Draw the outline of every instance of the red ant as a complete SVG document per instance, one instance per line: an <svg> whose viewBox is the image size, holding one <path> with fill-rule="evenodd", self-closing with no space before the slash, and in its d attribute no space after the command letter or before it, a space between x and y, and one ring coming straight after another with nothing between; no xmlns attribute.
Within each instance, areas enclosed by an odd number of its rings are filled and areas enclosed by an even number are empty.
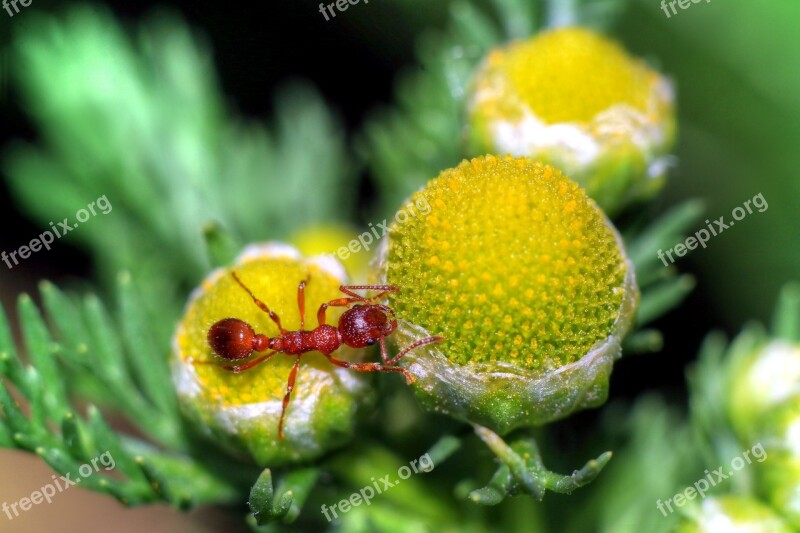
<svg viewBox="0 0 800 533"><path fill-rule="evenodd" d="M237 373L250 369L279 353L297 356L289 376L278 427L278 438L283 440L283 424L286 410L293 390L300 361L303 354L314 351L320 352L334 365L359 371L396 372L404 374L408 384L413 383L414 377L405 369L393 365L411 350L432 343L441 342L445 338L438 336L428 337L412 343L391 359L387 355L385 340L398 326L391 307L375 303L389 293L399 291L397 287L389 285L377 285L339 286L340 291L349 296L330 301L321 305L317 314L319 325L312 330L305 330L305 288L309 279L300 282L297 295L300 318L300 328L296 331L287 331L281 324L279 316L272 311L245 286L236 274L232 272L233 279L247 292L254 302L279 327L280 335L270 338L263 334L256 334L251 325L239 319L229 318L218 321L209 329L207 339L215 354L228 361L238 361L248 358L255 352L270 351L249 361L236 365L219 365L223 369ZM335 358L331 354L343 344L355 348L365 347L379 342L383 363L352 363ZM339 319L338 327L326 324L325 314L328 307L349 307ZM380 293L368 298L357 294L352 290L376 290Z"/></svg>

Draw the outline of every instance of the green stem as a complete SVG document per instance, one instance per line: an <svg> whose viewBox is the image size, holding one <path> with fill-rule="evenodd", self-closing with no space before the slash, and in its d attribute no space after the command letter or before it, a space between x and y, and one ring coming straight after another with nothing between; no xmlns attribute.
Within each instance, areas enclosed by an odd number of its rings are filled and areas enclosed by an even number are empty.
<svg viewBox="0 0 800 533"><path fill-rule="evenodd" d="M567 494L593 481L599 474L612 457L612 453L608 451L589 461L580 469L569 475L561 475L548 470L543 465L540 453L534 439L530 438L517 442L511 447L498 435L487 428L474 424L475 432L479 437L508 469L515 481L523 486L526 492L541 500L546 490Z"/></svg>
<svg viewBox="0 0 800 533"><path fill-rule="evenodd" d="M525 487L528 492L540 500L543 498L545 488L536 470L529 469L524 460L498 435L487 428L474 424L474 427L477 434L497 457L508 467L513 477ZM539 462L540 458L536 449L535 461Z"/></svg>

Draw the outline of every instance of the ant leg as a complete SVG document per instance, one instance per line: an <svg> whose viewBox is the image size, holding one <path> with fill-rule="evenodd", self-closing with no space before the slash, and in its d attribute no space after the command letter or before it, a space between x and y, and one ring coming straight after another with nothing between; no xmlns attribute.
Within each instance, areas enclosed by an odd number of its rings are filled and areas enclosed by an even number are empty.
<svg viewBox="0 0 800 533"><path fill-rule="evenodd" d="M227 366L223 365L219 365L219 367L225 370L230 371L234 373L239 373L249 369L267 360L271 357L277 353L277 351L272 351L240 365L233 365ZM213 363L211 362L200 362L200 364Z"/></svg>
<svg viewBox="0 0 800 533"><path fill-rule="evenodd" d="M299 365L301 359L301 355L298 355L290 373L288 380L287 389L282 404L282 409L279 421L278 430L278 436L279 440L283 440L284 437L283 432L283 426L286 410L289 403L291 394L293 390L295 383Z"/></svg>
<svg viewBox="0 0 800 533"><path fill-rule="evenodd" d="M287 331L282 327L279 316L268 308L267 305L257 298L248 287L247 288L239 278L236 273L232 271L231 273L234 278L237 282L250 296L253 300L256 305L263 311L269 315L269 316L278 327L282 335Z"/></svg>
<svg viewBox="0 0 800 533"><path fill-rule="evenodd" d="M304 325L305 319L305 287L310 280L310 276L305 279L306 280L301 281L298 287L297 297L298 301L298 306L300 317L300 329L301 331L305 329Z"/></svg>
<svg viewBox="0 0 800 533"><path fill-rule="evenodd" d="M334 365L358 371L369 372L393 372L402 373L406 379L408 385L415 381L415 377L405 369L395 366L384 366L378 363L353 363L337 359L330 355L323 354Z"/></svg>
<svg viewBox="0 0 800 533"><path fill-rule="evenodd" d="M350 297L336 299L321 305L318 311L318 319L319 325L324 325L326 322L325 314L328 307L343 307L348 306L354 303L361 302L369 303L374 300L378 300L382 298L389 292L395 292L399 290L397 287L388 285L368 285L350 286L342 285L339 290ZM353 290L378 290L383 291L376 295L368 298L353 292Z"/></svg>
<svg viewBox="0 0 800 533"><path fill-rule="evenodd" d="M364 301L364 299L359 297L360 298L341 298L324 303L320 307L317 314L318 320L319 325L326 325L326 311L328 307L346 307L354 303Z"/></svg>
<svg viewBox="0 0 800 533"><path fill-rule="evenodd" d="M433 336L423 339L419 340L413 343L405 348L397 355L386 363L390 365L394 365L398 361L405 355L410 351L414 349L422 346L439 342L443 341L445 337L437 336Z"/></svg>
<svg viewBox="0 0 800 533"><path fill-rule="evenodd" d="M380 346L380 350L382 359L385 364L390 364L389 359L387 354L387 350L386 346L385 337L381 337L379 341Z"/></svg>
<svg viewBox="0 0 800 533"><path fill-rule="evenodd" d="M366 302L375 300L379 300L384 297L387 293L400 291L398 287L390 285L342 285L340 287L340 291L348 295L359 299ZM369 298L361 296L352 290L374 290L381 291L380 293Z"/></svg>

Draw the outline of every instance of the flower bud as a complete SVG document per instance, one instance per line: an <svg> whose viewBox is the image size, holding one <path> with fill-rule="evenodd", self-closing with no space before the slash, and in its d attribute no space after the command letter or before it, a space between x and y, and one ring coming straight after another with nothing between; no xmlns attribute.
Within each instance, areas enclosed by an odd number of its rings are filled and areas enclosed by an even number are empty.
<svg viewBox="0 0 800 533"><path fill-rule="evenodd" d="M740 442L758 442L763 444L768 457L756 470L757 484L761 494L781 513L789 524L800 529L800 346L781 340L775 340L765 344L760 344L731 358L730 383L728 394L729 415Z"/></svg>
<svg viewBox="0 0 800 533"><path fill-rule="evenodd" d="M710 497L704 500L697 512L687 513L688 515L676 529L674 533L736 533L740 532L757 533L788 533L792 531L774 511L767 506L752 498L741 496L724 496L720 497Z"/></svg>
<svg viewBox="0 0 800 533"><path fill-rule="evenodd" d="M732 354L727 398L728 412L734 428L740 440L745 443L759 439L766 434L773 434L781 432L778 425L786 429L793 417L800 424L800 411L794 415L793 407L778 409L788 403L800 404L800 347L784 341L775 340L767 344L758 344Z"/></svg>
<svg viewBox="0 0 800 533"><path fill-rule="evenodd" d="M800 528L800 345L784 340L768 340L744 334L733 346L726 360L726 366L723 370L727 376L727 383L725 399L729 418L739 441L747 446L754 442L761 443L766 459L760 459L755 469L757 490L784 518L793 528Z"/></svg>
<svg viewBox="0 0 800 533"><path fill-rule="evenodd" d="M584 28L560 28L543 32L528 40L513 43L504 48L491 51L474 75L469 98L469 148L472 154L493 153L526 156L553 164L580 183L607 213L613 215L628 203L651 197L660 190L665 180L669 152L674 142L675 128L674 96L670 81L627 54L619 45L600 35Z"/></svg>
<svg viewBox="0 0 800 533"><path fill-rule="evenodd" d="M192 294L173 340L172 367L173 379L183 411L200 429L232 454L252 459L261 466L275 466L289 462L311 459L348 441L352 435L358 412L373 399L365 375L331 365L320 353L303 354L283 426L285 439L278 439L278 426L289 374L295 361L294 357L279 353L261 363L238 374L221 367L232 363L213 352L208 341L209 328L222 319L235 318L250 324L255 332L272 338L279 335L279 328L235 280L232 272L279 317L286 330L299 330L298 284L308 278L305 290L306 329L317 325L316 311L321 304L340 297L338 286L346 282L343 266L330 257L305 259L292 247L273 243L247 247L231 268L219 269L210 274ZM364 353L345 346L335 353L340 359L355 360ZM329 308L327 314L328 323L335 325L343 308Z"/></svg>
<svg viewBox="0 0 800 533"><path fill-rule="evenodd" d="M758 483L760 491L768 502L783 516L786 522L796 529L800 529L800 456L794 451L770 451L769 457L759 469L758 474Z"/></svg>
<svg viewBox="0 0 800 533"><path fill-rule="evenodd" d="M400 349L423 337L440 334L446 340L410 351L400 362L417 378L413 386L418 398L429 409L486 426L502 434L519 427L544 424L583 408L600 405L606 400L612 363L620 354L621 338L630 327L638 297L633 265L629 261L618 233L583 189L554 168L525 158L484 156L445 171L412 196L401 212L413 203L426 202L432 207L427 215L394 219L378 260L378 279L401 289L388 298L400 325L391 337Z"/></svg>

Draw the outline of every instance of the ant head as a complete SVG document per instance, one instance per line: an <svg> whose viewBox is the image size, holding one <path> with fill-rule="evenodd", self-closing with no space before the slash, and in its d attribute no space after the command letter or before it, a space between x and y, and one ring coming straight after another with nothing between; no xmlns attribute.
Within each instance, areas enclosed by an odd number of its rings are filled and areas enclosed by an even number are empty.
<svg viewBox="0 0 800 533"><path fill-rule="evenodd" d="M369 304L367 305L356 305L343 313L339 321L339 330L345 343L350 346L355 348L368 346L374 344L392 333L398 327L392 309L384 305Z"/></svg>
<svg viewBox="0 0 800 533"><path fill-rule="evenodd" d="M217 322L209 329L207 337L210 346L217 355L225 359L232 360L244 359L250 356L254 350L254 342L256 335L252 327L247 323L241 320L233 318L227 318Z"/></svg>

